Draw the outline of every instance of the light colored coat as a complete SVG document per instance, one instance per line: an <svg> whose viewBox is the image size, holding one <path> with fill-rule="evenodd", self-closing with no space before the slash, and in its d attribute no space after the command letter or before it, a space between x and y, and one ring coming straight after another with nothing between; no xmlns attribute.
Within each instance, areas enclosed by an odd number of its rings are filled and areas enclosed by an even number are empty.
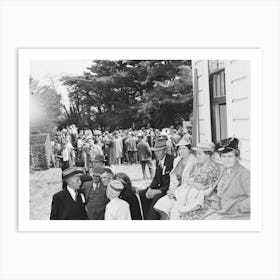
<svg viewBox="0 0 280 280"><path fill-rule="evenodd" d="M224 219L222 220L231 219L250 219L250 171L241 165L237 164L229 176L224 175L221 179L217 187L217 210L213 210L206 214L202 219Z"/></svg>
<svg viewBox="0 0 280 280"><path fill-rule="evenodd" d="M178 186L180 182L179 182L175 173L176 168L180 161L181 161L182 157L177 157L174 159L173 168L170 173L170 184L169 189L178 187ZM196 157L192 154L190 154L186 165L184 168L182 175L182 180L181 185L185 185L186 184L188 172L190 167L195 163L196 159Z"/></svg>
<svg viewBox="0 0 280 280"><path fill-rule="evenodd" d="M107 204L105 214L105 220L131 220L131 216L130 211L129 204L125 201L119 198L114 198Z"/></svg>
<svg viewBox="0 0 280 280"><path fill-rule="evenodd" d="M196 162L196 159L194 155L190 154L189 158L185 167L182 173L182 180L181 185L175 173L176 168L180 161L181 161L182 157L178 157L174 159L173 168L170 173L170 182L169 189L185 188L189 171L190 167ZM169 215L170 212L175 203L174 199L168 197L168 195L165 195L157 201L157 202L154 206L155 211L160 211L165 213Z"/></svg>

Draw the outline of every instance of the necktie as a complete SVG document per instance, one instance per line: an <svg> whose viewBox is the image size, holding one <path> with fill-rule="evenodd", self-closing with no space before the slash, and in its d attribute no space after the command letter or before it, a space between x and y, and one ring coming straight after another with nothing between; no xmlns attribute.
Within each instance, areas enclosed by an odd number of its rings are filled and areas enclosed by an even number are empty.
<svg viewBox="0 0 280 280"><path fill-rule="evenodd" d="M78 195L79 195L77 190L75 190L75 200L77 203L78 199Z"/></svg>

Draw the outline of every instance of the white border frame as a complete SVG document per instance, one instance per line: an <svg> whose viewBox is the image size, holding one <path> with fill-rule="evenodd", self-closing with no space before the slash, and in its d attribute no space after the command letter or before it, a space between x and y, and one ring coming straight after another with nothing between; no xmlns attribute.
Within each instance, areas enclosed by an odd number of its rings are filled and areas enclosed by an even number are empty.
<svg viewBox="0 0 280 280"><path fill-rule="evenodd" d="M262 227L262 158L260 158L260 153L251 153L251 185L254 186L251 190L251 220L246 221L88 221L67 221L29 220L29 113L29 73L30 60L59 60L106 59L110 60L117 59L220 59L224 60L235 59L241 59L250 60L251 73L250 82L251 93L254 93L253 98L250 98L251 102L251 150L259 150L258 147L262 147L262 139L259 135L261 130L260 125L262 121L262 91L262 71L261 58L262 54L260 49L18 49L18 60L19 64L18 73L19 83L18 94L19 98L18 131L19 139L18 143L19 159L18 165L19 175L18 198L19 202L18 211L18 230L21 231L261 231Z"/></svg>

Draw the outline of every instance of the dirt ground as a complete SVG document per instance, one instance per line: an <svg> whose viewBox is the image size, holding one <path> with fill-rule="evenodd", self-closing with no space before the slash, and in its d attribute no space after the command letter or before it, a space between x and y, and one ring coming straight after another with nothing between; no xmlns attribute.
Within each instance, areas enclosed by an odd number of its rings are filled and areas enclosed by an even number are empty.
<svg viewBox="0 0 280 280"><path fill-rule="evenodd" d="M50 212L51 208L52 195L61 190L62 183L61 178L61 169L57 168L50 168L52 169L41 171L35 171L34 173L30 173L30 219L35 220L44 220L49 219ZM140 189L146 188L150 183L152 179L143 180L143 178L140 164L136 164L132 165L128 164L123 164L125 165L114 166L115 172L123 172L127 174L131 178L133 186L134 186ZM147 174L149 174L147 169Z"/></svg>

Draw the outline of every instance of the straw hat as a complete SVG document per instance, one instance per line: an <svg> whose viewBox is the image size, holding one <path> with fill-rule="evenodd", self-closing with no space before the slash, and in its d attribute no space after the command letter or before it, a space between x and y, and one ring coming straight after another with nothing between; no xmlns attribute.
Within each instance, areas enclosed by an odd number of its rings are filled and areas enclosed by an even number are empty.
<svg viewBox="0 0 280 280"><path fill-rule="evenodd" d="M212 143L198 143L197 146L192 148L192 150L199 151L197 150L202 151L212 151L213 153L214 149L214 144Z"/></svg>
<svg viewBox="0 0 280 280"><path fill-rule="evenodd" d="M63 171L62 174L62 179L64 180L71 177L75 175L84 175L83 168L81 167L69 167Z"/></svg>
<svg viewBox="0 0 280 280"><path fill-rule="evenodd" d="M162 137L161 137L157 139L155 143L155 146L150 149L153 151L158 151L163 150L167 148L166 141L167 140Z"/></svg>

